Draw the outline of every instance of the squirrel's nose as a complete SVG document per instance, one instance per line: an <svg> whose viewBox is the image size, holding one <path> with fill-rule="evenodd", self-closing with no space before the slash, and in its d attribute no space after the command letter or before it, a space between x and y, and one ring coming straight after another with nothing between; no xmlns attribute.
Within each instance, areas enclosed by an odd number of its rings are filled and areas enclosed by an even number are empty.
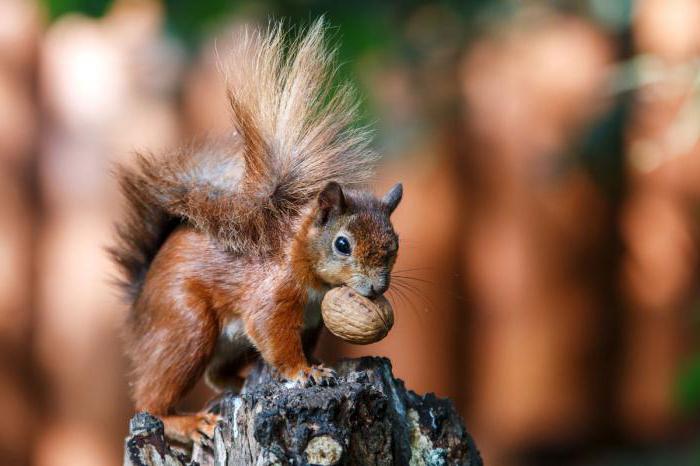
<svg viewBox="0 0 700 466"><path fill-rule="evenodd" d="M378 294L374 286L372 285L371 284L370 289L369 298L374 298L378 296Z"/></svg>

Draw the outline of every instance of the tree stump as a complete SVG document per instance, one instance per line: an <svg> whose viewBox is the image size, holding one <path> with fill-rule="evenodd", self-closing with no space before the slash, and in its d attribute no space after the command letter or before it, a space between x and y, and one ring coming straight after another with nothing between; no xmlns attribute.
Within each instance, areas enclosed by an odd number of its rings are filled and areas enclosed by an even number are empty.
<svg viewBox="0 0 700 466"><path fill-rule="evenodd" d="M211 411L220 413L225 420L217 427L213 441L205 445L196 444L190 453L168 444L164 437L162 421L146 413L138 413L130 422L130 433L126 440L124 464L130 466L192 465L241 466L306 465L371 465L394 466L483 465L479 453L450 401L431 394L420 396L406 389L403 382L393 377L390 361L384 358L366 358L342 361L337 368L338 380L333 384L289 388L274 378L268 367L260 363L248 377L240 395L224 394L211 406Z"/></svg>

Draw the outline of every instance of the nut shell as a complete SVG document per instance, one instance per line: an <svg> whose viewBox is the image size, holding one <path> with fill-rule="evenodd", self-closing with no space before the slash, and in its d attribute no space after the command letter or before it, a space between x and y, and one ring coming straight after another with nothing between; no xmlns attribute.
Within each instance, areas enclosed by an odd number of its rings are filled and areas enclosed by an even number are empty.
<svg viewBox="0 0 700 466"><path fill-rule="evenodd" d="M394 322L393 309L384 296L380 296L372 300L361 295L351 288L347 287L332 288L327 292L322 302L321 307L324 323L331 333L348 342L355 344L368 344L376 342L384 338L392 327Z"/></svg>

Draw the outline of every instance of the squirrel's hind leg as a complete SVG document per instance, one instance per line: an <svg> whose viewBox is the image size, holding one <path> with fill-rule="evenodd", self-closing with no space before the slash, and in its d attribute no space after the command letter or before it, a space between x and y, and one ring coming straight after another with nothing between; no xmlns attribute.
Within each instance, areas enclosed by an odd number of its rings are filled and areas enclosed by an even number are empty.
<svg viewBox="0 0 700 466"><path fill-rule="evenodd" d="M174 407L191 389L202 376L212 356L219 332L219 325L214 315L201 300L183 299L178 301L151 303L149 319L134 319L129 329L128 349L134 369L133 394L136 410L148 412L163 419L167 437L185 443L201 440L202 436L212 435L218 416L213 414L201 413L186 415L175 415ZM142 312L135 315L147 315Z"/></svg>
<svg viewBox="0 0 700 466"><path fill-rule="evenodd" d="M186 445L192 443L202 443L214 438L214 431L218 422L222 418L217 414L200 412L195 414L160 416L164 424L165 436L169 439Z"/></svg>

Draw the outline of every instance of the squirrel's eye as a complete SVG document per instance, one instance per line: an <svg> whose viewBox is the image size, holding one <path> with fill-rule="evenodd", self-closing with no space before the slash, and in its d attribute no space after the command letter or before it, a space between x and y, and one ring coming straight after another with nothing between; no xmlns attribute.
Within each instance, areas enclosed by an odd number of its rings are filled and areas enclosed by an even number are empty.
<svg viewBox="0 0 700 466"><path fill-rule="evenodd" d="M351 255L351 248L349 240L343 236L338 236L334 243L335 248L340 254L347 255Z"/></svg>

